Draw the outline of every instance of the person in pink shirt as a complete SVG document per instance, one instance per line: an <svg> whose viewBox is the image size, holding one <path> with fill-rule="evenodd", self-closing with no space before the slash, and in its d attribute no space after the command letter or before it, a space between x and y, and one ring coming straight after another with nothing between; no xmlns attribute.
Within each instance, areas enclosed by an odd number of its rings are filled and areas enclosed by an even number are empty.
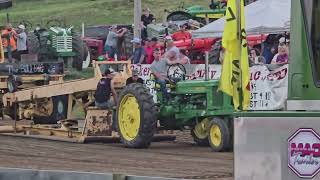
<svg viewBox="0 0 320 180"><path fill-rule="evenodd" d="M145 42L145 46L144 49L145 47L146 57L146 63L148 64L152 64L152 63L154 60L153 52L155 48L154 47L152 42L151 39L148 38Z"/></svg>

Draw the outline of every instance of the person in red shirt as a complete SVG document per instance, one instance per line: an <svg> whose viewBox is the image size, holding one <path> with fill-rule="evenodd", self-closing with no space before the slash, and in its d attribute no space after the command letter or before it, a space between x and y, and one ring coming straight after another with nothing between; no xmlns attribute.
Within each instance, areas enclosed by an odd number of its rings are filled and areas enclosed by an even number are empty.
<svg viewBox="0 0 320 180"><path fill-rule="evenodd" d="M153 52L155 48L154 49L153 44L150 38L146 38L148 39L145 41L145 47L144 47L146 54L146 64L151 64L154 60Z"/></svg>
<svg viewBox="0 0 320 180"><path fill-rule="evenodd" d="M185 40L190 39L192 38L191 33L187 31L188 27L189 27L188 23L184 23L186 24L183 24L180 30L180 31L177 32L172 35L172 39L175 41Z"/></svg>
<svg viewBox="0 0 320 180"><path fill-rule="evenodd" d="M158 48L160 48L160 44L158 43L158 39L155 37L151 38L153 39L147 38L146 42L145 40L145 45L144 49L145 47L146 57L146 63L151 65L154 60L153 51Z"/></svg>

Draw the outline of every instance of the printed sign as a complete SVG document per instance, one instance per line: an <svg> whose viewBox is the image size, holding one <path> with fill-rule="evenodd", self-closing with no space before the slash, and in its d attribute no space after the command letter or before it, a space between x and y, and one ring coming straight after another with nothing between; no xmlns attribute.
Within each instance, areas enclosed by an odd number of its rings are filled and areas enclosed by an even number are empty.
<svg viewBox="0 0 320 180"><path fill-rule="evenodd" d="M251 95L250 110L278 110L284 108L287 97L288 77L288 65L282 66L273 70L269 70L266 66L262 65L257 65L259 66L254 66L250 68L251 74L250 81L251 89Z"/></svg>
<svg viewBox="0 0 320 180"><path fill-rule="evenodd" d="M11 74L19 75L38 74L63 74L64 72L63 62L33 62L31 63L16 63L18 64L12 63L5 63L1 64L0 69L0 74L6 75Z"/></svg>
<svg viewBox="0 0 320 180"><path fill-rule="evenodd" d="M284 108L287 97L288 77L288 65L284 65L275 69L271 70L267 67L263 65L258 65L250 68L251 94L250 110L278 110ZM150 65L145 64L141 65L132 65L131 69L137 69L140 73L140 77L145 81L146 85L150 90L151 94L154 95L154 99L156 102L156 96L155 83L154 79L151 74ZM190 80L201 79L205 78L205 64L200 64L198 65L185 65L186 73L185 79ZM220 65L209 65L209 79L213 79L217 80L220 79L222 66Z"/></svg>
<svg viewBox="0 0 320 180"><path fill-rule="evenodd" d="M320 136L312 129L300 129L294 133L288 140L288 165L291 170L298 176L302 178L313 178L320 170Z"/></svg>

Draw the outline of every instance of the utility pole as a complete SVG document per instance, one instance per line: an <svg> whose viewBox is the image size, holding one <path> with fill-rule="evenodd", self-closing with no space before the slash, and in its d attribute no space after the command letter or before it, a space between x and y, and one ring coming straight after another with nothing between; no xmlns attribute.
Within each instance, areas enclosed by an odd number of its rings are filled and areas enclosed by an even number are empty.
<svg viewBox="0 0 320 180"><path fill-rule="evenodd" d="M136 38L140 38L141 40L141 30L140 26L141 20L141 14L142 10L141 5L141 0L134 0L134 37Z"/></svg>

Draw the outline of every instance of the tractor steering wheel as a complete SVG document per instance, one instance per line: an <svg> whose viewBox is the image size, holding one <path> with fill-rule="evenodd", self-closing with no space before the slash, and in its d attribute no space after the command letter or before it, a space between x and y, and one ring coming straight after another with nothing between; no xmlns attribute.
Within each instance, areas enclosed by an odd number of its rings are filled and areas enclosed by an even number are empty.
<svg viewBox="0 0 320 180"><path fill-rule="evenodd" d="M167 71L167 76L170 82L172 83L176 83L182 80L185 80L186 74L186 70L184 66L185 65L183 65L179 63L171 65L170 65Z"/></svg>

